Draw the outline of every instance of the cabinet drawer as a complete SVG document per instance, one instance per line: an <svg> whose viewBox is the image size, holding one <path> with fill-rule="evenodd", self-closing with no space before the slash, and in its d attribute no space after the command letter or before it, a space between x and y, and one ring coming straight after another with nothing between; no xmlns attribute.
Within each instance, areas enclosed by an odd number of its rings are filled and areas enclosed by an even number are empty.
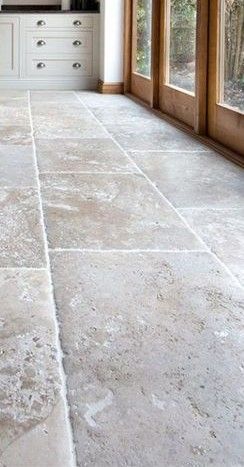
<svg viewBox="0 0 244 467"><path fill-rule="evenodd" d="M92 53L92 31L72 33L63 33L58 34L58 32L51 33L47 31L42 34L38 32L34 33L32 32L28 32L27 37L27 41L26 48L27 52L37 55L42 54L42 55L51 54L59 54Z"/></svg>
<svg viewBox="0 0 244 467"><path fill-rule="evenodd" d="M36 30L43 31L50 29L50 28L55 29L68 29L76 31L76 30L89 29L93 29L93 19L91 16L77 15L68 14L62 15L61 14L57 15L53 14L47 15L37 14L39 15L29 15L25 20L25 24L27 28Z"/></svg>
<svg viewBox="0 0 244 467"><path fill-rule="evenodd" d="M81 57L73 57L68 59L50 58L45 58L39 59L28 56L27 63L27 76L30 77L40 78L53 77L73 77L73 78L82 76L87 77L92 75L92 57L89 55Z"/></svg>

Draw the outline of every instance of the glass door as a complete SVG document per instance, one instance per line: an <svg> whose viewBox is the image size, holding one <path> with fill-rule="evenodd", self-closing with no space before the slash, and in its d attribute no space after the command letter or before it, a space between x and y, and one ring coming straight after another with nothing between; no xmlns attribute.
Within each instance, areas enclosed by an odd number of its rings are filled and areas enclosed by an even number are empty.
<svg viewBox="0 0 244 467"><path fill-rule="evenodd" d="M132 13L132 55L131 78L131 93L148 103L151 104L152 94L152 27L153 5L153 0L133 0Z"/></svg>
<svg viewBox="0 0 244 467"><path fill-rule="evenodd" d="M197 0L186 0L182 1L176 0L165 0L163 4L161 22L161 40L160 63L160 80L159 103L160 109L164 112L178 119L192 127L194 126L195 104L196 70L196 39L197 17Z"/></svg>
<svg viewBox="0 0 244 467"><path fill-rule="evenodd" d="M208 132L210 136L237 152L244 155L244 0L211 0L210 11L210 46L209 69L209 91Z"/></svg>

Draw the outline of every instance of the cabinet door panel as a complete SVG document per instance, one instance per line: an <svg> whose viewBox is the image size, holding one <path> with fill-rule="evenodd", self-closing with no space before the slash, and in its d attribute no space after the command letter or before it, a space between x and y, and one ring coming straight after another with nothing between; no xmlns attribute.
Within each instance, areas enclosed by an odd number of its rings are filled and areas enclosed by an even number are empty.
<svg viewBox="0 0 244 467"><path fill-rule="evenodd" d="M18 76L19 70L19 19L15 17L12 17L4 15L4 16L0 18L0 76Z"/></svg>

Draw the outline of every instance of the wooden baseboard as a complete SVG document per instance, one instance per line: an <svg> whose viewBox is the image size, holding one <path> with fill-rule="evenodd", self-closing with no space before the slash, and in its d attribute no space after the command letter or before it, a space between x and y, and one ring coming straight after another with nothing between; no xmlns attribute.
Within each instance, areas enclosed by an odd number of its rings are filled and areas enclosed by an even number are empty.
<svg viewBox="0 0 244 467"><path fill-rule="evenodd" d="M98 92L99 92L103 94L123 94L124 92L124 83L105 83L101 80L99 80L98 85Z"/></svg>

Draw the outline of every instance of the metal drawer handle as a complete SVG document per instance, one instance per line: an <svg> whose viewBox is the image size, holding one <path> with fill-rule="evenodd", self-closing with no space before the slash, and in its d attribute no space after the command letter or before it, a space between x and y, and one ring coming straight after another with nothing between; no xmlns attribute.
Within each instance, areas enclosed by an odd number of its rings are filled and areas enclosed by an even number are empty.
<svg viewBox="0 0 244 467"><path fill-rule="evenodd" d="M41 62L37 64L37 68L42 69L46 67L45 63Z"/></svg>
<svg viewBox="0 0 244 467"><path fill-rule="evenodd" d="M77 40L73 42L73 45L76 47L80 46L81 44L82 46L82 42L78 40Z"/></svg>
<svg viewBox="0 0 244 467"><path fill-rule="evenodd" d="M46 24L46 22L44 20L40 20L37 22L37 26L45 26Z"/></svg>
<svg viewBox="0 0 244 467"><path fill-rule="evenodd" d="M74 63L73 66L73 68L77 69L81 68L81 64L79 63Z"/></svg>
<svg viewBox="0 0 244 467"><path fill-rule="evenodd" d="M46 45L46 42L44 40L40 40L37 42L37 46L40 46L38 47Z"/></svg>
<svg viewBox="0 0 244 467"><path fill-rule="evenodd" d="M73 22L73 25L76 26L81 26L82 22L81 24L81 21L77 20Z"/></svg>

